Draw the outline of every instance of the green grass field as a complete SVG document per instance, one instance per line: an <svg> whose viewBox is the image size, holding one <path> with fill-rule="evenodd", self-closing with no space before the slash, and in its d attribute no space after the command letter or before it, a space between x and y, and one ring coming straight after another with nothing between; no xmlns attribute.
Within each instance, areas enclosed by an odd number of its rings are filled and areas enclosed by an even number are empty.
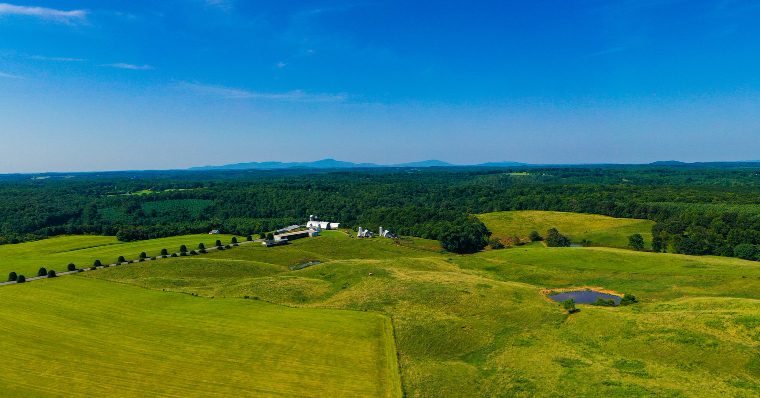
<svg viewBox="0 0 760 398"><path fill-rule="evenodd" d="M314 309L296 309L243 299L214 300L182 294L160 292L75 276L0 288L0 353L0 395L5 397L24 396L170 396L174 397L249 396L365 396L396 397L400 390L390 322L383 316L371 313Z"/></svg>
<svg viewBox="0 0 760 398"><path fill-rule="evenodd" d="M328 232L321 238L295 241L290 246L274 248L244 247L200 257L130 265L85 275L117 282L219 298L255 296L265 301L307 308L335 308L379 312L393 319L405 391L411 397L464 396L553 396L569 394L580 396L754 396L760 392L760 303L757 292L760 287L760 264L735 259L644 253L608 248L547 248L537 245L459 256L409 248L384 239L364 240L350 239L340 232ZM581 313L569 316L540 293L541 288L598 286L640 296L642 303L629 307L610 308L583 306ZM319 260L324 263L294 272L287 267L308 260Z"/></svg>
<svg viewBox="0 0 760 398"><path fill-rule="evenodd" d="M288 246L268 248L252 244L206 255L132 264L19 286L0 287L2 302L20 302L28 291L21 320L0 329L4 343L23 341L33 321L25 314L42 305L44 313L55 314L56 302L66 302L63 315L44 324L86 335L92 319L71 307L97 311L99 301L106 301L115 318L126 301L140 326L130 329L139 340L153 339L169 320L194 312L176 304L176 311L163 311L164 300L187 300L200 306L215 306L216 316L248 319L239 306L251 305L255 314L265 307L279 315L265 316L266 321L280 321L279 311L297 313L306 326L311 320L308 311L371 316L392 321L404 395L411 397L538 396L646 397L650 396L753 397L760 394L760 263L735 259L640 252L608 247L549 248L535 244L462 256L438 251L434 241L413 239L399 243L386 239L359 240L339 231L325 231L320 238L296 240ZM560 213L556 216L526 212L511 219L566 221L557 228L571 236L604 236L607 242L620 243L634 227L641 229L640 220L593 220L584 215ZM541 293L542 289L596 287L637 295L641 303L626 307L580 306L580 313L569 315ZM56 343L41 341L38 356L24 360L29 370L46 368ZM315 395L386 395L395 389L395 378L389 376L374 392L321 394L318 385L309 385ZM133 356L135 368L154 363L162 355L145 352ZM75 358L99 358L96 352L69 345ZM484 215L488 228L495 231L507 224L499 217ZM390 358L389 344L376 343L372 350L382 358ZM153 379L142 384L141 390L167 394ZM274 374L272 388L281 383L288 388L295 388L284 375ZM172 352L192 349L175 338ZM289 267L312 261L322 263L295 271ZM388 369L393 360L380 360L373 369ZM309 356L294 348L289 354L302 361ZM156 312L156 318L141 313L144 306ZM59 289L77 292L77 296L60 296ZM40 392L27 385L15 393ZM247 346L238 346L238 355L249 355ZM185 338L193 342L204 340L201 334ZM13 288L23 296L3 296ZM9 318L14 315L13 306L5 306ZM118 322L108 318L101 328ZM82 380L81 388L97 388ZM85 299L89 305L67 303ZM101 358L103 367L116 366ZM226 394L240 393L220 388ZM283 395L298 395L287 389ZM83 294L93 288L95 295Z"/></svg>
<svg viewBox="0 0 760 398"><path fill-rule="evenodd" d="M232 235L217 235L197 234L134 242L119 242L115 237L97 236L65 236L46 239L38 241L14 245L0 245L0 280L4 281L9 272L13 271L28 277L35 276L40 267L54 269L59 272L64 271L69 263L73 263L79 267L83 268L91 266L95 260L99 259L105 264L115 263L120 255L129 260L137 259L140 253L144 251L150 256L155 256L160 254L161 249L165 248L171 253L178 252L181 245L186 245L189 250L196 249L199 243L203 242L209 248L218 239L225 243L229 243Z"/></svg>
<svg viewBox="0 0 760 398"><path fill-rule="evenodd" d="M626 248L628 244L628 237L633 234L638 233L644 237L647 247L651 246L651 228L655 223L648 220L625 219L596 215L547 211L509 211L490 213L478 215L479 219L486 224L496 238L505 239L517 236L526 241L531 231L538 231L543 237L549 228L555 227L563 234L569 237L575 243L579 243L583 240L589 240L593 246L602 246Z"/></svg>

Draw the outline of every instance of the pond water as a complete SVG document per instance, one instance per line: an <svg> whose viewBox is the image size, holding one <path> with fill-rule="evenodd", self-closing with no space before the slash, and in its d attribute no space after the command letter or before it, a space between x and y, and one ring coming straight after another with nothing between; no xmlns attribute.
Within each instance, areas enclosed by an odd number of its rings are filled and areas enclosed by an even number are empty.
<svg viewBox="0 0 760 398"><path fill-rule="evenodd" d="M590 304L595 303L599 297L606 300L613 299L616 305L620 303L622 297L591 290L583 290L579 291L565 292L547 296L555 301L561 302L572 298L577 304Z"/></svg>

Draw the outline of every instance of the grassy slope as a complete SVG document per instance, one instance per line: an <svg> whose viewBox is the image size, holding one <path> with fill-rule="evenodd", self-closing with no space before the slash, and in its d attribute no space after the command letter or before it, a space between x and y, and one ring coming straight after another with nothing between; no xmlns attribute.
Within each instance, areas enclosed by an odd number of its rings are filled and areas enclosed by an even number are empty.
<svg viewBox="0 0 760 398"><path fill-rule="evenodd" d="M584 239L590 240L594 246L604 246L624 248L628 246L628 238L631 234L638 233L643 235L647 244L651 245L651 228L654 222L648 220L624 219L597 215L546 211L508 211L482 214L477 216L490 228L494 237L505 238L516 236L526 239L532 230L538 231L543 237L549 228L555 227L562 233L570 237L575 244Z"/></svg>
<svg viewBox="0 0 760 398"><path fill-rule="evenodd" d="M15 245L0 245L0 277L3 282L9 272L14 271L27 277L35 276L40 267L44 267L58 271L65 271L68 264L73 262L79 267L89 267L96 259L100 259L103 263L114 263L122 254L127 259L137 259L140 253L144 251L151 257L160 254L161 249L166 248L170 253L179 251L179 247L184 244L191 250L196 249L198 244L202 242L207 246L212 246L217 239L221 240L225 243L229 243L232 235L215 235L199 234L132 242L119 242L115 237L99 236L63 236L27 243Z"/></svg>
<svg viewBox="0 0 760 398"><path fill-rule="evenodd" d="M578 396L753 396L760 393L760 300L760 264L733 259L643 253L607 248L548 248L538 245L482 253L471 256L458 256L399 246L386 239L362 240L350 239L338 232L328 232L321 238L296 241L284 248L243 247L206 256L132 265L95 272L85 275L154 288L196 293L203 296L228 297L255 296L268 301L290 305L375 311L389 315L394 323L405 390L409 396L551 396L572 394ZM608 308L585 306L580 313L569 317L539 293L539 287L603 286L642 297L643 303L632 307ZM315 259L325 263L298 271L289 271L288 266Z"/></svg>
<svg viewBox="0 0 760 398"><path fill-rule="evenodd" d="M390 324L386 317L370 313L313 309L296 309L243 299L213 300L180 294L159 292L87 278L71 276L0 289L0 353L0 396L175 396L397 396L400 390Z"/></svg>

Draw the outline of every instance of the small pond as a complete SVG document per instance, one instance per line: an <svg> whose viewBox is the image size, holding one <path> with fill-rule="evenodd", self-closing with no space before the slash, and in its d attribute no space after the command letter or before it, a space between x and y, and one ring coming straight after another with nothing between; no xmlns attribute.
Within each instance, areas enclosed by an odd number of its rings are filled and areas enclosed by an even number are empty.
<svg viewBox="0 0 760 398"><path fill-rule="evenodd" d="M607 300L613 299L616 305L620 304L621 297L592 290L583 290L579 291L566 292L550 295L547 297L555 301L561 302L572 298L577 304L593 304L600 298Z"/></svg>

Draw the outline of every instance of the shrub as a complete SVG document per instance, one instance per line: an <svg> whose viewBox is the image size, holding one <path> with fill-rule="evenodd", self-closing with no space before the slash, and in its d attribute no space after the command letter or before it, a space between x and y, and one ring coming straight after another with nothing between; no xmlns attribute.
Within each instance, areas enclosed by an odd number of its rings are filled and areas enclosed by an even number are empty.
<svg viewBox="0 0 760 398"><path fill-rule="evenodd" d="M8 281L17 281L18 277L17 273L15 272L10 272L8 277Z"/></svg>
<svg viewBox="0 0 760 398"><path fill-rule="evenodd" d="M622 299L621 298L620 305L623 306L630 305L638 302L638 299L633 295L627 294L626 293Z"/></svg>
<svg viewBox="0 0 760 398"><path fill-rule="evenodd" d="M261 232L259 235L260 239L265 240L267 240L267 233L265 232Z"/></svg>
<svg viewBox="0 0 760 398"><path fill-rule="evenodd" d="M167 249L163 248L165 249L161 249L161 256L167 256L169 254Z"/></svg>
<svg viewBox="0 0 760 398"><path fill-rule="evenodd" d="M246 238L247 241L253 241L253 237L252 235L248 235Z"/></svg>
<svg viewBox="0 0 760 398"><path fill-rule="evenodd" d="M175 253L173 253L169 256L175 258L179 256Z"/></svg>
<svg viewBox="0 0 760 398"><path fill-rule="evenodd" d="M18 275L17 279L16 280L17 283L25 283L26 281L26 279L24 275Z"/></svg>
<svg viewBox="0 0 760 398"><path fill-rule="evenodd" d="M577 312L579 311L576 307L574 299L570 298L562 302L562 305L565 310L570 314Z"/></svg>
<svg viewBox="0 0 760 398"><path fill-rule="evenodd" d="M191 252L190 250L190 255L194 255L193 256L198 254L198 252L194 250L192 250Z"/></svg>
<svg viewBox="0 0 760 398"><path fill-rule="evenodd" d="M238 243L238 241L236 237L232 237L231 242L233 244Z"/></svg>
<svg viewBox="0 0 760 398"><path fill-rule="evenodd" d="M274 240L274 234L270 232L266 234L266 240Z"/></svg>
<svg viewBox="0 0 760 398"><path fill-rule="evenodd" d="M536 231L532 231L529 236L529 238L532 242L543 241L543 237Z"/></svg>
<svg viewBox="0 0 760 398"><path fill-rule="evenodd" d="M225 249L229 249L232 247L229 245L224 246Z"/></svg>
<svg viewBox="0 0 760 398"><path fill-rule="evenodd" d="M53 278L57 276L56 273L56 271L52 269L50 269L47 273L47 277L49 278Z"/></svg>
<svg viewBox="0 0 760 398"><path fill-rule="evenodd" d="M216 240L215 245L217 247L221 247L222 245L222 244L221 240Z"/></svg>
<svg viewBox="0 0 760 398"><path fill-rule="evenodd" d="M204 248L203 248L199 250L200 253L205 254L207 253L207 250Z"/></svg>
<svg viewBox="0 0 760 398"><path fill-rule="evenodd" d="M72 263L70 263L69 265L68 263L67 270L70 271L76 271L76 265Z"/></svg>
<svg viewBox="0 0 760 398"><path fill-rule="evenodd" d="M182 253L187 253L188 249L187 249L186 245L182 244L184 245L181 245L179 250L181 254Z"/></svg>
<svg viewBox="0 0 760 398"><path fill-rule="evenodd" d="M187 256L188 254L185 250L184 252L180 252L180 256Z"/></svg>
<svg viewBox="0 0 760 398"><path fill-rule="evenodd" d="M644 249L644 240L642 236L642 235L637 233L629 236L629 247L634 250L639 251L645 250Z"/></svg>
<svg viewBox="0 0 760 398"><path fill-rule="evenodd" d="M144 260L144 259L148 257L147 256L146 252L141 252L139 256L139 259Z"/></svg>
<svg viewBox="0 0 760 398"><path fill-rule="evenodd" d="M205 250L206 247L205 247L204 243L199 243L198 248L200 250Z"/></svg>
<svg viewBox="0 0 760 398"><path fill-rule="evenodd" d="M37 276L46 276L47 274L48 273L46 268L45 267L41 267L38 271Z"/></svg>
<svg viewBox="0 0 760 398"><path fill-rule="evenodd" d="M137 261L142 262L146 261L146 258L142 257Z"/></svg>
<svg viewBox="0 0 760 398"><path fill-rule="evenodd" d="M498 238L494 238L489 241L489 245L491 248L492 249L497 250L505 248L505 246Z"/></svg>
<svg viewBox="0 0 760 398"><path fill-rule="evenodd" d="M552 247L569 247L571 243L569 239L565 236L560 233L556 228L550 228L547 234L546 241L547 246Z"/></svg>
<svg viewBox="0 0 760 398"><path fill-rule="evenodd" d="M126 260L124 256L119 256L118 261L117 259L117 263L121 264L122 263L126 262Z"/></svg>
<svg viewBox="0 0 760 398"><path fill-rule="evenodd" d="M95 260L93 264L93 268L102 266L102 264L101 260L97 259L99 260Z"/></svg>
<svg viewBox="0 0 760 398"><path fill-rule="evenodd" d="M612 307L616 306L614 299L605 299L601 297L600 297L591 305L600 306Z"/></svg>

